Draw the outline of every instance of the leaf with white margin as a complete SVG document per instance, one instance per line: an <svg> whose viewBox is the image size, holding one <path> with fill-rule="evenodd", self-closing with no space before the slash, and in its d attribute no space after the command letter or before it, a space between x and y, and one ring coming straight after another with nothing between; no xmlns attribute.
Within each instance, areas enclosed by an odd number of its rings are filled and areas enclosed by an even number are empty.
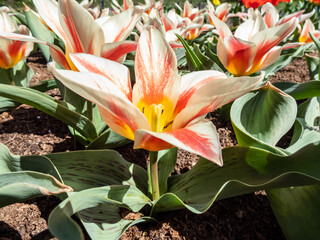
<svg viewBox="0 0 320 240"><path fill-rule="evenodd" d="M281 150L274 147L284 134L289 131L295 120L297 111L296 101L290 96L284 93L270 84L268 83L267 85L255 91L251 92L236 100L234 102L231 108L230 116L235 131L239 146L252 146L262 148L277 153L281 153Z"/></svg>
<svg viewBox="0 0 320 240"><path fill-rule="evenodd" d="M91 238L97 240L109 240L118 239L126 229L135 224L153 219L149 217L145 217L134 219L128 219L124 218L125 213L124 208L129 212L137 212L147 205L150 205L150 199L146 196L134 186L116 185L89 189L75 193L58 205L52 212L49 217L48 223L50 231L53 235L61 240L76 240L84 239L81 229L75 221L70 217L77 212Z"/></svg>
<svg viewBox="0 0 320 240"><path fill-rule="evenodd" d="M49 159L43 156L17 156L11 155L8 149L4 145L0 144L0 207L25 200L27 199L44 195L50 195L73 191L72 188L64 184L61 179L57 170Z"/></svg>
<svg viewBox="0 0 320 240"><path fill-rule="evenodd" d="M320 183L320 173L318 170L320 166L320 141L306 146L293 154L286 156L279 155L262 149L250 147L231 147L223 149L224 166L220 167L209 161L201 158L195 166L188 172L184 174L171 176L168 183L168 193L162 195L154 205L152 211L152 215L165 211L180 209L186 207L191 211L198 214L205 212L216 200L242 195L259 190L295 186L314 184Z"/></svg>
<svg viewBox="0 0 320 240"><path fill-rule="evenodd" d="M86 150L84 151L77 151L61 153L57 153L46 155L54 164L58 170L64 182L72 187L76 191L80 191L91 188L109 185L130 185L135 186L147 195L147 172L141 167L127 161L116 151L112 150Z"/></svg>

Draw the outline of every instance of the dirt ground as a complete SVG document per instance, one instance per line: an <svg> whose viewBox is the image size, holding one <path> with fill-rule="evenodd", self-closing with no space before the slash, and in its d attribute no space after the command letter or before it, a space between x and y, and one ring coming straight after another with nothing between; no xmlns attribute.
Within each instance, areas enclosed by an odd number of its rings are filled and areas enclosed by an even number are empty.
<svg viewBox="0 0 320 240"><path fill-rule="evenodd" d="M285 239L273 214L266 195L262 192L258 192L215 202L208 211L201 215L197 215L185 210L181 210L164 214L158 219L159 223L150 223L134 226L127 230L121 239L125 240L140 239L187 239L229 239ZM73 139L66 125L52 117L26 105L22 105L11 111L0 114L0 142L8 146L12 153L20 155L43 154L54 152L71 151L75 150ZM0 240L43 240L54 239L47 228L47 220L50 213L59 202L57 198L52 196L32 199L24 202L11 205L0 209ZM279 81L303 82L309 80L308 70L304 59L297 59L270 78L272 82ZM230 122L225 122L218 119L216 111L212 115L212 120L216 126L220 136L220 142L223 147L232 146L237 144ZM35 84L40 81L52 78L40 53L36 52L28 58L28 64L36 72L31 84ZM131 145L117 149L127 160L146 167L147 152L143 150L133 150ZM179 156L175 171L177 173L184 173L193 166L197 160L198 156L179 150ZM48 93L52 96L59 97L59 91L52 90Z"/></svg>

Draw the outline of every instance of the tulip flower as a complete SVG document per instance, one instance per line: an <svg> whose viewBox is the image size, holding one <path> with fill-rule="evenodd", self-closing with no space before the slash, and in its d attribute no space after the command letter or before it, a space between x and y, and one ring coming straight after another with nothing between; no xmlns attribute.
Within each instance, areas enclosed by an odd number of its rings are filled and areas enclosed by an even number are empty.
<svg viewBox="0 0 320 240"><path fill-rule="evenodd" d="M203 12L203 10L199 10L198 8L193 8L192 4L191 4L186 0L184 4L183 12L181 14L183 18L188 18L192 21L193 20Z"/></svg>
<svg viewBox="0 0 320 240"><path fill-rule="evenodd" d="M283 39L291 34L295 29L298 23L298 19L294 18L283 24L271 28L267 28L262 19L261 15L258 12L255 18L249 19L240 25L236 30L234 35L225 23L219 20L217 17L213 16L213 22L220 36L217 45L217 54L224 67L235 76L249 75L262 70L276 61L280 55L283 47L277 46Z"/></svg>
<svg viewBox="0 0 320 240"><path fill-rule="evenodd" d="M211 15L215 14L214 15L220 20L225 22L227 18L227 15L230 10L232 5L228 3L223 3L220 5L215 9L213 5L210 1L211 0L207 0L208 12L208 17L209 21L213 26L213 23L211 19Z"/></svg>
<svg viewBox="0 0 320 240"><path fill-rule="evenodd" d="M320 5L320 0L309 0L310 3L314 5Z"/></svg>
<svg viewBox="0 0 320 240"><path fill-rule="evenodd" d="M261 14L263 15L263 19L267 26L269 28L282 24L286 22L295 17L299 19L299 23L301 23L310 18L315 13L315 9L314 9L310 12L306 14L303 14L305 10L298 11L288 15L285 15L283 18L279 19L279 14L276 8L271 3L267 3L261 7ZM254 11L249 10L249 17L255 14Z"/></svg>
<svg viewBox="0 0 320 240"><path fill-rule="evenodd" d="M27 57L33 49L33 43L24 42L12 40L9 40L4 38L0 38L0 68L7 69L12 68L19 62ZM4 11L0 11L0 32L7 33L15 33L23 35L29 35L30 33L29 29L23 25L18 26L12 18Z"/></svg>
<svg viewBox="0 0 320 240"><path fill-rule="evenodd" d="M320 32L319 30L315 30L315 28L313 24L310 19L307 19L305 22L305 23L300 34L299 41L301 43L310 43L314 41L311 38L309 33L313 34L316 38L320 39Z"/></svg>
<svg viewBox="0 0 320 240"><path fill-rule="evenodd" d="M141 34L136 52L135 63L135 84L132 89L129 71L125 66L113 61L86 54L70 54L70 59L80 72L56 69L53 63L49 64L49 68L56 77L68 88L98 105L102 117L109 127L119 134L134 141L134 148L142 148L152 151L158 151L176 146L183 149L200 155L222 166L221 150L216 130L213 124L205 118L206 114L226 104L253 89L262 81L263 76L253 77L239 77L229 78L223 73L216 71L201 71L179 76L176 57L174 52L162 35L156 28L149 26Z"/></svg>
<svg viewBox="0 0 320 240"><path fill-rule="evenodd" d="M242 0L242 1L246 8L253 8L255 9L259 7L268 2L272 3L275 7L279 2L290 2L290 0Z"/></svg>
<svg viewBox="0 0 320 240"><path fill-rule="evenodd" d="M136 9L132 8L112 17L102 19L95 21L90 13L87 11L74 0L60 0L58 4L55 0L33 0L41 17L49 28L61 38L65 44L65 53L57 46L35 38L16 34L8 34L0 33L0 37L23 41L30 41L48 45L50 48L50 52L53 59L63 68L77 70L69 59L69 53L87 53L112 59L118 61L122 61L125 54L131 51L135 50L137 44L133 42L124 41L131 32L140 17L140 13ZM119 43L115 46L111 44L115 42ZM115 48L122 50L120 51L115 51Z"/></svg>

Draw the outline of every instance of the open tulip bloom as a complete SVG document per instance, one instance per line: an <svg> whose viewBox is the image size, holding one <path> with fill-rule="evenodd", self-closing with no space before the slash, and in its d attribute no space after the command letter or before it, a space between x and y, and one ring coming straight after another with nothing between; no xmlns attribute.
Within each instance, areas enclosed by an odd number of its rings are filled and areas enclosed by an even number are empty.
<svg viewBox="0 0 320 240"><path fill-rule="evenodd" d="M310 19L307 19L302 29L301 34L300 32L299 42L303 44L306 43L310 43L312 42L312 38L311 38L309 33L313 34L315 38L320 39L320 32L319 30L315 30L315 28L313 24Z"/></svg>
<svg viewBox="0 0 320 240"><path fill-rule="evenodd" d="M0 38L0 68L7 69L13 68L16 64L27 57L33 49L33 43L29 43L18 41ZM0 32L6 33L11 34L9 33L14 33L29 36L30 32L26 26L22 25L18 26L12 18L4 11L0 11Z"/></svg>
<svg viewBox="0 0 320 240"><path fill-rule="evenodd" d="M54 0L33 0L41 17L48 27L62 39L65 45L65 53L56 45L28 36L18 34L0 33L0 37L4 37L10 39L24 41L29 41L48 45L50 48L50 52L53 59L63 68L76 70L68 58L68 53L86 53L104 57L121 62L126 53L135 50L137 45L135 42L125 41L135 26L141 15L137 9L133 8L127 10L117 15L95 21L90 13L74 0L60 0L57 2ZM114 54L117 48L117 54ZM114 45L115 41L118 44Z"/></svg>
<svg viewBox="0 0 320 240"><path fill-rule="evenodd" d="M178 75L177 64L175 53L158 30L149 25L142 33L137 48L135 60L135 68L136 82L132 89L129 71L125 66L113 61L86 54L70 54L70 59L80 72L56 69L54 63L49 63L49 68L56 77L69 88L83 97L97 104L103 119L115 132L134 141L134 148L145 148L153 153L161 150L171 148L175 146L190 152L200 155L222 166L221 148L215 126L205 118L206 114L224 105L255 88L262 80L263 76L251 77L239 77L229 78L223 73L216 71L201 71L187 74L182 77ZM153 196L156 200L159 196L156 177L152 176ZM156 174L155 159L151 153L150 163L152 172Z"/></svg>
<svg viewBox="0 0 320 240"><path fill-rule="evenodd" d="M276 61L279 57L282 50L287 46L277 46L280 42L294 31L298 23L298 18L294 17L288 21L272 28L268 28L262 18L260 13L256 12L255 16L249 19L240 25L238 27L233 35L231 31L227 25L216 17L217 16L212 15L212 20L220 37L219 38L217 46L217 54L221 62L227 70L235 76L249 75L262 70Z"/></svg>

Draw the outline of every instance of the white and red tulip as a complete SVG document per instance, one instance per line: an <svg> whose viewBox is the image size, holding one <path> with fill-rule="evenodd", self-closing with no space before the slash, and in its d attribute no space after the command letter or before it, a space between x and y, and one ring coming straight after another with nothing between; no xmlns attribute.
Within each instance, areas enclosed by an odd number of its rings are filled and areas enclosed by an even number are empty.
<svg viewBox="0 0 320 240"><path fill-rule="evenodd" d="M4 34L0 33L0 36L3 37L15 40L26 41L30 41L48 45L50 49L52 57L59 65L66 69L78 70L73 65L69 58L69 53L86 53L98 56L110 56L110 47L104 47L105 44L124 41L132 31L140 17L140 14L138 10L133 8L127 10L117 15L99 21L95 21L90 13L84 9L81 5L74 0L60 0L57 2L54 0L34 0L34 3L41 17L50 29L58 35L58 37L62 39L65 45L65 53L58 47L35 38L14 34ZM117 47L122 49L122 53L124 54L132 50L127 48L127 52L123 50L127 46L127 42L123 42L124 45L118 44ZM114 60L121 60L123 56L113 57Z"/></svg>
<svg viewBox="0 0 320 240"><path fill-rule="evenodd" d="M192 21L197 17L203 13L204 12L204 8L203 10L199 10L198 8L193 8L192 4L189 3L188 0L186 0L184 4L184 7L182 12L181 15L184 18L188 18Z"/></svg>
<svg viewBox="0 0 320 240"><path fill-rule="evenodd" d="M231 31L226 24L213 15L212 19L219 35L220 35L217 46L217 54L224 67L235 76L249 75L262 70L276 61L280 55L283 47L277 46L280 42L294 31L298 24L298 18L293 18L285 23L279 25L268 29L259 12L254 12L257 14L243 23L238 27L233 35Z"/></svg>
<svg viewBox="0 0 320 240"><path fill-rule="evenodd" d="M320 39L320 32L319 30L315 30L314 24L312 23L310 19L307 19L305 22L305 23L300 34L299 41L299 43L303 44L305 43L309 43L313 42L312 38L311 38L309 33L313 34L317 39Z"/></svg>
<svg viewBox="0 0 320 240"><path fill-rule="evenodd" d="M310 13L304 14L303 14L305 10L303 10L287 15L280 19L279 20L279 15L278 11L273 4L272 4L268 2L267 3L263 5L261 9L261 13L263 16L264 21L266 24L268 28L269 28L285 23L293 18L298 18L300 23L304 22L305 20L310 18L313 14L314 16L315 10L313 9Z"/></svg>
<svg viewBox="0 0 320 240"><path fill-rule="evenodd" d="M210 0L207 0L208 11L208 18L209 22L213 25L213 23L211 19L211 17L213 14L219 19L224 22L228 19L227 15L229 12L232 6L231 4L227 3L223 3L220 5L215 9L214 5L212 4Z"/></svg>
<svg viewBox="0 0 320 240"><path fill-rule="evenodd" d="M136 82L132 89L129 71L125 66L113 61L87 54L70 54L70 58L80 72L56 69L53 63L49 64L49 68L58 79L69 88L83 97L97 104L104 121L117 133L127 138L134 140L134 148L142 148L152 151L157 151L175 146L200 155L222 166L221 149L217 132L212 122L205 119L207 113L216 109L255 88L262 80L263 76L253 77L239 77L229 78L223 73L216 71L202 71L190 73L181 77L178 73L176 56L172 49L159 31L150 25L142 32L136 52L135 65Z"/></svg>
<svg viewBox="0 0 320 240"><path fill-rule="evenodd" d="M24 42L6 39L4 38L0 38L0 68L8 69L13 67L19 62L27 57L33 49L33 43L28 42ZM10 34L12 33L24 35L29 36L30 32L26 26L22 25L18 26L12 18L8 15L6 11L0 11L0 33L6 33Z"/></svg>

